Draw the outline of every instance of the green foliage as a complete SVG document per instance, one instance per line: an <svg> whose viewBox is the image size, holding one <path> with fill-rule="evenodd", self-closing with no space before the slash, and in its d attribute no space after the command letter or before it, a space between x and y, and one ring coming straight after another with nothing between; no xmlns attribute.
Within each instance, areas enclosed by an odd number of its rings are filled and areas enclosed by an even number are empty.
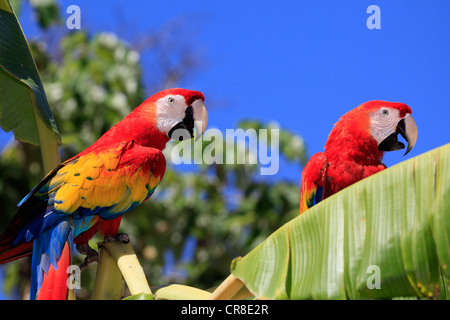
<svg viewBox="0 0 450 320"><path fill-rule="evenodd" d="M55 133L56 137L59 138L59 134L52 116L50 110L42 84L35 64L28 47L27 41L14 14L4 10L0 10L0 19L2 26L2 32L0 34L0 45L2 49L0 52L0 87L2 88L0 98L1 103L0 124L7 131L14 130L16 139L39 145L38 121L43 121L46 126ZM13 108L9 107L12 105L16 106ZM2 0L5 4L8 1Z"/></svg>
<svg viewBox="0 0 450 320"><path fill-rule="evenodd" d="M42 45L36 44L34 48L37 56L41 56L40 63L45 86L57 122L64 134L64 143L75 151L78 152L93 143L114 124L119 121L144 100L143 89L141 81L141 68L139 64L139 53L129 47L115 35L110 33L102 33L92 36L83 31L69 33L61 39L61 50L56 60L51 59L44 50Z"/></svg>
<svg viewBox="0 0 450 320"><path fill-rule="evenodd" d="M149 294L135 294L137 295L132 295L125 298L122 300L154 300L153 295Z"/></svg>
<svg viewBox="0 0 450 320"><path fill-rule="evenodd" d="M41 28L46 29L53 25L57 25L62 23L62 20L59 14L59 6L57 0L29 0L30 4L34 9L34 14L36 18L37 22ZM25 0L9 0L14 12L18 17L20 14L22 5Z"/></svg>
<svg viewBox="0 0 450 320"><path fill-rule="evenodd" d="M5 131L13 130L16 139L40 146L46 172L59 163L58 142L60 138L55 122L50 111L42 83L28 45L19 23L17 19L6 0L0 0L0 22L3 28L0 34L0 45L2 49L0 53L0 124ZM24 196L42 175L42 161L37 147L27 144L22 144L15 150L7 150L0 165L1 180L0 181L0 200L3 205L3 211L9 213L0 215L0 224L3 229L16 207L17 200Z"/></svg>
<svg viewBox="0 0 450 320"><path fill-rule="evenodd" d="M59 6L56 0L30 0L31 4L34 8L36 17L39 24L42 28L47 28L54 24L60 24L62 21L59 15Z"/></svg>
<svg viewBox="0 0 450 320"><path fill-rule="evenodd" d="M60 136L49 107L40 77L21 27L7 0L0 0L0 22L2 29L0 36L0 79L0 126L6 131L13 131L16 139L40 146L45 172L49 171L59 163L58 144L60 140Z"/></svg>
<svg viewBox="0 0 450 320"><path fill-rule="evenodd" d="M277 299L346 299L411 297L448 299L450 252L450 196L450 144L401 163L363 180L328 198L286 224L243 258L234 259L231 272L244 282L249 290L258 298ZM369 278L379 272L379 288L372 288L367 283L375 283Z"/></svg>

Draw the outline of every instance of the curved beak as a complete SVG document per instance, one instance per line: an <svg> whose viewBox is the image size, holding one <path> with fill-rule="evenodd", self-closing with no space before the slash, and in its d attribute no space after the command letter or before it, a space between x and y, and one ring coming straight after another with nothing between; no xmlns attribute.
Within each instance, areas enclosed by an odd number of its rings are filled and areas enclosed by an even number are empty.
<svg viewBox="0 0 450 320"><path fill-rule="evenodd" d="M193 109L194 125L196 131L196 135L195 140L196 141L202 136L206 129L208 121L208 115L206 107L202 101L200 100L196 100L192 105Z"/></svg>
<svg viewBox="0 0 450 320"><path fill-rule="evenodd" d="M418 135L418 131L417 126L414 120L410 114L408 114L405 118L401 119L397 125L397 129L396 132L401 134L403 138L407 141L408 145L407 149L404 155L405 155L411 151L411 150L414 146L417 140Z"/></svg>
<svg viewBox="0 0 450 320"><path fill-rule="evenodd" d="M403 149L406 147L402 142L399 142L397 137L399 133L407 142L408 146L404 155L410 152L414 146L417 140L418 134L417 126L414 120L410 114L408 114L397 123L396 131L391 134L386 138L378 145L378 149L382 151L391 151Z"/></svg>
<svg viewBox="0 0 450 320"><path fill-rule="evenodd" d="M208 115L204 103L200 100L196 100L192 105L187 107L185 111L185 115L182 121L176 124L168 133L169 138L179 141L187 140L194 137L194 127L196 131L196 135L195 140L196 142L202 135L206 129L207 124L208 120Z"/></svg>

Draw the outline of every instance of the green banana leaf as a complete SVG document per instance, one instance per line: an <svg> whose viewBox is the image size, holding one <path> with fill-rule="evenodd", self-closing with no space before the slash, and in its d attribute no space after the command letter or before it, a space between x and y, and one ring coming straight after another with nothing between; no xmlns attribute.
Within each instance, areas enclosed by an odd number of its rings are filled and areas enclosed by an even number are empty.
<svg viewBox="0 0 450 320"><path fill-rule="evenodd" d="M60 136L49 107L42 83L40 79L36 65L30 51L28 44L18 20L11 8L7 0L0 0L0 23L1 29L0 38L0 126L7 132L13 130L16 139L40 146L44 164L44 169L47 173L60 162L58 147Z"/></svg>
<svg viewBox="0 0 450 320"><path fill-rule="evenodd" d="M449 299L450 259L450 143L378 173L351 186L319 203L283 226L245 256L236 258L231 265L231 273L242 281L257 299L382 299L405 297Z"/></svg>
<svg viewBox="0 0 450 320"><path fill-rule="evenodd" d="M153 295L144 293L140 293L140 294L131 295L122 299L123 300L154 300L154 299Z"/></svg>

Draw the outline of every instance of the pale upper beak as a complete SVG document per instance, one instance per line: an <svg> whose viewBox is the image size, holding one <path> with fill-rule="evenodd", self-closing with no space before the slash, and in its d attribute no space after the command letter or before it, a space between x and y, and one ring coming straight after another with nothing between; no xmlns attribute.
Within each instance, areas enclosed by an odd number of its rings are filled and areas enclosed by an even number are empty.
<svg viewBox="0 0 450 320"><path fill-rule="evenodd" d="M406 117L399 121L397 125L397 132L401 134L403 138L407 141L408 145L408 146L404 155L405 155L410 152L416 143L418 136L418 131L417 126L415 121L409 113Z"/></svg>
<svg viewBox="0 0 450 320"><path fill-rule="evenodd" d="M382 151L391 151L403 149L405 148L405 145L401 142L398 141L397 136L399 133L408 142L408 146L404 155L410 152L416 143L418 135L418 131L417 126L414 120L410 114L408 114L397 123L396 130L386 138L378 145L378 149Z"/></svg>
<svg viewBox="0 0 450 320"><path fill-rule="evenodd" d="M206 129L208 121L208 115L207 110L202 100L197 100L192 104L194 111L194 126L196 131L196 135L195 140L196 141L202 136Z"/></svg>
<svg viewBox="0 0 450 320"><path fill-rule="evenodd" d="M169 130L168 134L169 138L180 141L186 140L190 139L194 137L194 127L196 131L195 142L199 139L206 130L208 120L208 116L206 108L202 100L196 100L191 105L186 108L185 113L184 119Z"/></svg>

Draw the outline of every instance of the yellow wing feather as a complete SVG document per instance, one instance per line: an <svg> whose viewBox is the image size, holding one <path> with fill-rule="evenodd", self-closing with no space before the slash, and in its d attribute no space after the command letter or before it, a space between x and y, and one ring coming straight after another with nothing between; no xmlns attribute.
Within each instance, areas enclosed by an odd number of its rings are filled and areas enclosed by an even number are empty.
<svg viewBox="0 0 450 320"><path fill-rule="evenodd" d="M141 164L138 160L132 163L120 164L121 157L124 151L122 146L116 149L107 149L97 153L89 153L66 163L54 176L48 183L49 194L54 193L54 207L57 212L71 214L81 207L92 210L100 208L108 208L108 214L119 214L128 210L131 206L141 203L160 182L162 176L154 176L151 170L143 170L151 167L147 163L144 167L145 161L153 161L152 157L142 157ZM146 148L142 150L149 149L149 153L156 154L161 153L158 157L154 157L159 162L163 153L158 150L151 148Z"/></svg>

